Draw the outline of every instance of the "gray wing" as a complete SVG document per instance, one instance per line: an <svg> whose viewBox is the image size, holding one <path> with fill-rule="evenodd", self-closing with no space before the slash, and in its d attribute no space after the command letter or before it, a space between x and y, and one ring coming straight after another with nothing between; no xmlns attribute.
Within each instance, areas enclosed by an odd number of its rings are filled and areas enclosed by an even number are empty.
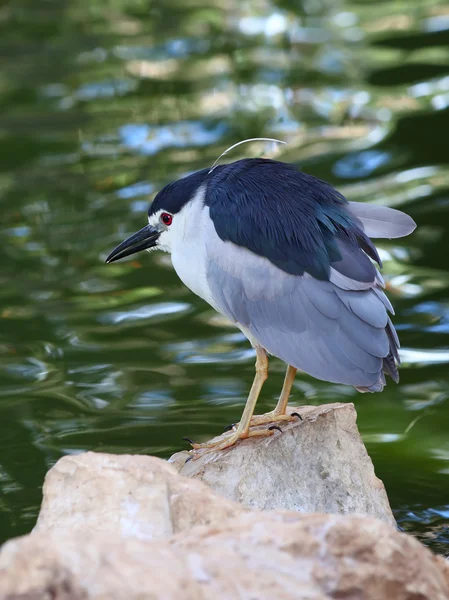
<svg viewBox="0 0 449 600"><path fill-rule="evenodd" d="M360 282L354 281L352 290L350 277L345 277L343 282L336 278L336 282L317 280L306 274L299 276L290 275L279 269L267 259L219 238L212 227L207 238L207 258L206 277L216 306L222 313L241 326L251 340L285 362L321 380L352 385L363 391L381 391L385 384L384 370L397 381L398 339L387 313L392 307L375 280L360 289Z"/></svg>

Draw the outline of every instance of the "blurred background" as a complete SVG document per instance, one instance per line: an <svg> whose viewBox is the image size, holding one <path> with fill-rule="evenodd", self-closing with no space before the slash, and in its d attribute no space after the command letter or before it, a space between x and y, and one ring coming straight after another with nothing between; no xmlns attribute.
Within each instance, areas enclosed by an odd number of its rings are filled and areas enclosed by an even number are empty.
<svg viewBox="0 0 449 600"><path fill-rule="evenodd" d="M230 0L2 0L0 10L0 540L30 531L37 517L44 474L61 455L88 450L149 453L165 458L187 445L181 438L208 439L239 418L254 374L254 354L245 339L181 284L164 254L141 255L106 267L103 259L118 242L145 224L148 201L167 182L210 164L227 147L244 138L268 135L288 141L275 157L298 164L305 171L329 181L350 199L385 204L407 210L420 227L409 239L380 242L389 294L397 310L395 321L403 344L400 386L390 383L381 395L361 395L351 388L326 384L303 375L296 379L292 404L354 401L360 428L378 476L384 480L398 523L438 552L449 552L449 274L448 270L449 196L449 6L444 1ZM271 374L257 409L261 413L273 407L282 384L284 365L272 359ZM224 160L271 153L273 148L245 144Z"/></svg>

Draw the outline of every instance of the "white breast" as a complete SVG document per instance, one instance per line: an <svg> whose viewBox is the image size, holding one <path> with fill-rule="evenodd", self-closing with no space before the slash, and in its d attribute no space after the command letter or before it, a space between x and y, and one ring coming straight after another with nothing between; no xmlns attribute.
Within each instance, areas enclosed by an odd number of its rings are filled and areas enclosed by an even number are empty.
<svg viewBox="0 0 449 600"><path fill-rule="evenodd" d="M205 300L218 311L218 309L213 300L210 288L207 282L206 275L207 260L205 242L205 238L207 230L207 221L210 220L208 208L203 203L205 188L200 188L194 197L175 216L173 220L171 235L172 244L171 251L172 264L182 282L193 292Z"/></svg>
<svg viewBox="0 0 449 600"><path fill-rule="evenodd" d="M208 236L208 248L214 240L216 249L221 244L209 215L209 208L203 205L204 189L200 188L194 198L174 217L171 234L171 253L172 263L180 279L189 289L209 303L217 312L226 315L214 301L207 279L207 266L208 254L206 250L206 236ZM259 346L257 341L246 328L238 323L234 323L249 340L253 347Z"/></svg>

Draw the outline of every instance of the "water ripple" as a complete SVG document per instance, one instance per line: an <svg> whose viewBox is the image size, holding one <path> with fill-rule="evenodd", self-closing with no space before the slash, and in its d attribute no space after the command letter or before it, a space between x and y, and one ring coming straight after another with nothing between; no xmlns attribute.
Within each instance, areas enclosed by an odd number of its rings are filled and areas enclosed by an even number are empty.
<svg viewBox="0 0 449 600"><path fill-rule="evenodd" d="M191 306L187 303L166 302L155 304L142 306L142 307L125 311L120 311L105 313L98 316L98 320L103 323L110 324L120 324L133 323L137 321L146 321L154 319L156 317L161 317L175 315L182 313L186 313L191 310Z"/></svg>

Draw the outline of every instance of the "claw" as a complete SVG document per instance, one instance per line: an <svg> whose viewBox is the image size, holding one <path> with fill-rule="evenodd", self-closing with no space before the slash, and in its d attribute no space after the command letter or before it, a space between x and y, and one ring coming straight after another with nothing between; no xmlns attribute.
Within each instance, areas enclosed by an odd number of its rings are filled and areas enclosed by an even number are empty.
<svg viewBox="0 0 449 600"><path fill-rule="evenodd" d="M290 414L292 415L290 416L295 416L299 418L302 422L303 419L299 413L295 412L294 412Z"/></svg>
<svg viewBox="0 0 449 600"><path fill-rule="evenodd" d="M229 425L224 428L223 433L228 432L226 431L231 431L236 425L235 423Z"/></svg>
<svg viewBox="0 0 449 600"><path fill-rule="evenodd" d="M282 433L282 429L279 426L273 425L269 427L268 426L268 430L273 431L273 430L277 430Z"/></svg>
<svg viewBox="0 0 449 600"><path fill-rule="evenodd" d="M189 442L192 446L196 443L192 440L193 439L187 437L183 437L182 440L185 441Z"/></svg>

